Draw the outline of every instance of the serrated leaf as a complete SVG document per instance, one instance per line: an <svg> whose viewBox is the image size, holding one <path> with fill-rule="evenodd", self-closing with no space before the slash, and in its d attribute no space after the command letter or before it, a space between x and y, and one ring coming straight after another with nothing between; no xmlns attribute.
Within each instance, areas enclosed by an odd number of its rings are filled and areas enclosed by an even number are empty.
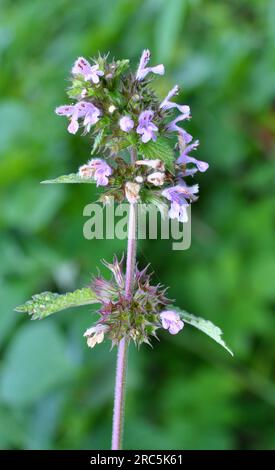
<svg viewBox="0 0 275 470"><path fill-rule="evenodd" d="M46 180L41 182L41 184L56 184L61 183L70 184L83 183L87 184L87 183L91 184L95 184L95 180L93 179L81 178L78 174L72 173L68 175L63 175L54 179Z"/></svg>
<svg viewBox="0 0 275 470"><path fill-rule="evenodd" d="M61 295L56 293L48 292L43 292L39 294L32 296L32 299L21 305L15 308L16 311L24 313L27 313L32 316L32 319L42 319L52 314L57 312L68 308L86 305L96 303L98 302L94 292L89 288L82 288L70 293L68 293Z"/></svg>
<svg viewBox="0 0 275 470"><path fill-rule="evenodd" d="M158 138L155 142L151 141L145 143L141 143L139 147L139 152L143 154L146 159L158 159L162 160L165 164L166 168L173 173L174 169L174 154L173 150L170 145L166 140L162 138Z"/></svg>
<svg viewBox="0 0 275 470"><path fill-rule="evenodd" d="M104 134L104 129L101 129L97 134L94 140L94 142L93 147L91 151L91 155L93 155L99 147L101 144Z"/></svg>
<svg viewBox="0 0 275 470"><path fill-rule="evenodd" d="M223 332L219 327L215 325L210 321L194 315L182 310L176 309L183 321L191 325L200 330L211 338L223 347L233 356L233 353L223 340L222 337Z"/></svg>

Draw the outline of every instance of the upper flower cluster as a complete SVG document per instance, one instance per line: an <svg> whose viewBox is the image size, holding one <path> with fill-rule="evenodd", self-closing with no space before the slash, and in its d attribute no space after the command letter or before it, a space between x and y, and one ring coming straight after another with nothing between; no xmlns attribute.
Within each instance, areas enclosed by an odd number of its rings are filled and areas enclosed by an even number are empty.
<svg viewBox="0 0 275 470"><path fill-rule="evenodd" d="M108 159L108 164L103 158L93 158L79 168L79 177L95 179L98 186L105 186L106 197L110 191L117 200L123 200L125 196L130 203L146 200L157 198L169 206L169 216L183 222L187 220L187 206L198 198L198 185L188 186L184 178L194 175L197 171L204 172L209 168L207 163L190 156L191 151L196 150L199 144L180 124L191 119L190 106L183 104L179 104L172 100L179 92L179 87L175 85L163 100L159 100L152 88L152 78L156 75L164 75L164 65L149 66L150 50L144 50L135 74L131 73L128 60L107 62L107 57L100 56L91 63L83 57L78 58L71 69L72 84L67 93L74 103L56 108L56 113L69 119L68 131L74 135L81 127L84 134L91 133L94 138L92 154L99 153ZM127 148L134 148L137 155L136 161L130 163L119 153Z"/></svg>
<svg viewBox="0 0 275 470"><path fill-rule="evenodd" d="M180 128L176 123L190 118L190 106L176 104L170 101L172 97L178 93L178 86L174 87L162 102L158 100L151 88L149 74L164 75L164 68L163 64L151 67L147 66L150 59L150 50L145 50L142 54L138 68L135 75L128 71L129 64L127 60L108 63L106 57L95 59L93 65L83 57L78 58L71 69L72 79L72 85L67 92L70 98L77 101L73 104L56 107L56 113L69 118L68 132L75 134L81 125L85 133L89 133L93 125L96 131L103 130L105 143L110 141L114 137L120 140L128 141L129 145L141 142L146 143L151 140L155 141L157 137L179 129L185 137L187 144L192 137ZM169 114L173 108L178 110L181 115L169 122ZM124 133L132 133L132 136L125 136Z"/></svg>

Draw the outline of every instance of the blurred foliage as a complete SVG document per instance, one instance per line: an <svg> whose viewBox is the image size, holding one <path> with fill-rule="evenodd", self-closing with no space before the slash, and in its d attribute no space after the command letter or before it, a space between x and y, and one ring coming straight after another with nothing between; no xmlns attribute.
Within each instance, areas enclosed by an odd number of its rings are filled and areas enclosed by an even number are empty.
<svg viewBox="0 0 275 470"><path fill-rule="evenodd" d="M164 332L153 348L131 349L125 438L127 448L202 449L273 449L275 441L274 410L275 404L274 367L275 353L273 308L275 304L274 210L275 56L275 2L260 0L130 0L84 0L80 3L68 0L1 0L0 35L1 74L0 79L0 179L1 183L0 294L0 447L21 449L108 448L110 443L115 355L106 344L89 351L81 335L92 322L91 307L70 310L36 323L12 309L36 292L51 290L61 293L87 284L103 257L108 260L125 249L125 243L118 240L85 240L82 235L83 207L95 198L97 189L89 185L40 185L39 181L75 171L90 155L89 139L68 135L65 122L54 115L54 107L65 102L66 77L75 58L80 55L91 56L99 51L137 62L142 48L151 48L154 63L165 62L167 73L157 84L162 97L175 82L183 86L182 102L192 105L193 120L187 128L202 141L198 156L212 164L209 171L201 178L200 199L192 211L192 247L187 251L173 252L169 240L140 242L139 259L142 264L152 261L156 279L170 286L170 295L179 306L215 322L224 330L226 340L235 352L234 360L204 336L187 325L181 335L173 337Z"/></svg>

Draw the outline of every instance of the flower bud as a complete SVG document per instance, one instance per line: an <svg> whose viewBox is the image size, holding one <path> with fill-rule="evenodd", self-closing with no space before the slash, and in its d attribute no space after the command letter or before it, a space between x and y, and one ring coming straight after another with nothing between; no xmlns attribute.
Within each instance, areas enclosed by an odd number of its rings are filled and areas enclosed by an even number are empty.
<svg viewBox="0 0 275 470"><path fill-rule="evenodd" d="M140 185L137 183L131 182L127 182L125 185L125 191L126 197L129 203L137 203L140 198L139 193L140 189Z"/></svg>
<svg viewBox="0 0 275 470"><path fill-rule="evenodd" d="M124 116L120 119L119 124L120 128L125 132L129 132L133 129L134 125L134 121L128 116Z"/></svg>
<svg viewBox="0 0 275 470"><path fill-rule="evenodd" d="M148 182L153 184L155 186L161 186L164 184L164 180L165 176L164 173L158 171L153 173L152 172L149 176L148 174L147 180Z"/></svg>

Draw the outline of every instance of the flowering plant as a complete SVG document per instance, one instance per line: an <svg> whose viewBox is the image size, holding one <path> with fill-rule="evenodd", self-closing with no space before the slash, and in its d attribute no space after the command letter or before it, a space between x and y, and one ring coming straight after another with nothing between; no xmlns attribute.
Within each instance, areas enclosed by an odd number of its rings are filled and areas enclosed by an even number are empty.
<svg viewBox="0 0 275 470"><path fill-rule="evenodd" d="M127 353L128 344L132 340L138 347L143 343L151 344L152 339L157 337L158 330L163 329L174 335L180 332L186 323L196 327L211 337L231 353L221 337L222 331L210 322L176 308L167 296L167 290L161 285L153 285L148 266L141 270L136 262L137 207L139 203L151 203L167 209L170 218L183 222L188 219L187 206L198 199L198 184L187 183L187 178L192 178L196 172L206 172L208 164L189 155L200 145L180 124L189 120L191 116L189 106L179 104L173 101L179 90L178 86L174 87L163 100L159 100L153 88L154 75L164 75L164 65L149 66L150 52L146 49L142 54L136 73L129 71L129 60L108 61L108 57L98 57L91 62L82 57L77 59L71 70L71 85L67 91L71 104L56 107L56 114L68 118L68 130L72 135L81 130L84 135L88 134L92 141L91 158L79 167L78 171L42 183L94 183L103 189L99 200L106 205L111 196L119 203L125 200L129 202L128 241L125 272L123 258L119 260L115 255L112 263L103 262L111 272L111 279L106 280L100 274L94 277L89 286L63 295L45 292L34 296L16 310L29 313L33 319L41 319L66 308L90 304L100 304L97 321L83 334L91 348L107 339L118 349L114 409L112 449L121 449L122 439Z"/></svg>

